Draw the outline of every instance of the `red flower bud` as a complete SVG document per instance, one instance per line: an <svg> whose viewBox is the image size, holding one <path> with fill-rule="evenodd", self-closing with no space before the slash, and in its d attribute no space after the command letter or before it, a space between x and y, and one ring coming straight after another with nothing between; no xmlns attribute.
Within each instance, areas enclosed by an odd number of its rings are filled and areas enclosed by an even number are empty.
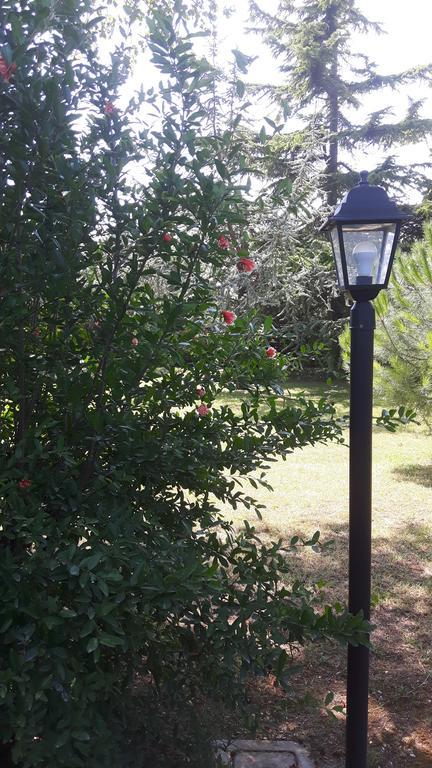
<svg viewBox="0 0 432 768"><path fill-rule="evenodd" d="M26 478L24 478L19 481L19 488L22 490L26 490L30 488L32 484L32 481Z"/></svg>
<svg viewBox="0 0 432 768"><path fill-rule="evenodd" d="M17 71L17 66L14 62L8 65L5 59L0 55L0 75L5 82L9 82L11 76Z"/></svg>
<svg viewBox="0 0 432 768"><path fill-rule="evenodd" d="M204 403L202 403L197 407L196 412L199 417L204 417L208 415L210 411L209 407Z"/></svg>
<svg viewBox="0 0 432 768"><path fill-rule="evenodd" d="M36 327L33 332L35 337L39 338L41 336L41 332L39 328L37 327Z"/></svg>
<svg viewBox="0 0 432 768"><path fill-rule="evenodd" d="M131 340L131 342L132 346L137 347L139 343L139 341L137 337L133 337Z"/></svg>
<svg viewBox="0 0 432 768"><path fill-rule="evenodd" d="M237 264L237 268L239 272L245 272L250 273L254 271L256 266L255 262L252 259L248 258L241 258Z"/></svg>
<svg viewBox="0 0 432 768"><path fill-rule="evenodd" d="M266 349L266 356L269 358L274 358L277 354L277 350L273 347L271 346Z"/></svg>
<svg viewBox="0 0 432 768"><path fill-rule="evenodd" d="M167 243L171 242L172 241L172 237L170 233L166 232L165 232L162 237L163 241Z"/></svg>
<svg viewBox="0 0 432 768"><path fill-rule="evenodd" d="M206 389L203 386L199 385L196 389L196 393L198 397L204 397L206 393Z"/></svg>
<svg viewBox="0 0 432 768"><path fill-rule="evenodd" d="M228 249L230 245L230 241L223 235L220 235L218 239L218 244L220 248L224 249Z"/></svg>
<svg viewBox="0 0 432 768"><path fill-rule="evenodd" d="M116 111L116 109L114 105L111 101L106 101L104 107L104 111L105 115L110 116L114 115Z"/></svg>
<svg viewBox="0 0 432 768"><path fill-rule="evenodd" d="M224 320L227 325L231 325L235 322L236 318L236 314L232 311L226 310L221 312L222 316Z"/></svg>

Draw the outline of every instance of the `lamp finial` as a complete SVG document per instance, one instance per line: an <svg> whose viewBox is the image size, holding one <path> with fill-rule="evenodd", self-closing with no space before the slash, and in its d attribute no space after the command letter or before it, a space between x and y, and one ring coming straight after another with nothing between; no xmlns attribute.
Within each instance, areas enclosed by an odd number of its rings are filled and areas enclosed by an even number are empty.
<svg viewBox="0 0 432 768"><path fill-rule="evenodd" d="M361 171L360 174L360 184L368 184L368 171Z"/></svg>

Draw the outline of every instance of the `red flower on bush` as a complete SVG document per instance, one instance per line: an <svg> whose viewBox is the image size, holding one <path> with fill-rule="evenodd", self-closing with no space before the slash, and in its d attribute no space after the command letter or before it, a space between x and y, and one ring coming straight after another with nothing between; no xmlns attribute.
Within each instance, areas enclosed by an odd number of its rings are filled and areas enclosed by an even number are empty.
<svg viewBox="0 0 432 768"><path fill-rule="evenodd" d="M202 403L197 407L196 411L199 417L204 417L208 415L210 411L209 407L204 403Z"/></svg>
<svg viewBox="0 0 432 768"><path fill-rule="evenodd" d="M166 232L165 232L162 237L163 241L167 243L171 242L172 241L172 237L170 233Z"/></svg>
<svg viewBox="0 0 432 768"><path fill-rule="evenodd" d="M32 481L26 478L24 478L19 481L19 488L22 490L27 490L31 487L32 483Z"/></svg>
<svg viewBox="0 0 432 768"><path fill-rule="evenodd" d="M205 393L206 395L206 390L204 386L200 385L196 387L196 393L198 397L204 397Z"/></svg>
<svg viewBox="0 0 432 768"><path fill-rule="evenodd" d="M232 311L226 310L221 312L222 316L224 320L227 325L231 325L235 322L236 318L236 314Z"/></svg>
<svg viewBox="0 0 432 768"><path fill-rule="evenodd" d="M249 273L253 272L256 266L255 262L251 259L246 257L240 259L237 264L237 268L239 272L245 272Z"/></svg>
<svg viewBox="0 0 432 768"><path fill-rule="evenodd" d="M41 336L41 332L39 328L37 327L36 327L33 332L35 337L39 338Z"/></svg>
<svg viewBox="0 0 432 768"><path fill-rule="evenodd" d="M8 65L5 59L0 55L0 75L5 82L9 82L11 76L16 73L17 66L14 62Z"/></svg>
<svg viewBox="0 0 432 768"><path fill-rule="evenodd" d="M133 337L131 340L131 342L132 346L137 347L139 343L139 341L137 337Z"/></svg>
<svg viewBox="0 0 432 768"><path fill-rule="evenodd" d="M270 358L274 358L277 354L277 350L273 347L271 346L266 349L266 356Z"/></svg>
<svg viewBox="0 0 432 768"><path fill-rule="evenodd" d="M218 244L220 248L224 249L228 249L230 245L230 241L223 235L220 235L218 239Z"/></svg>
<svg viewBox="0 0 432 768"><path fill-rule="evenodd" d="M104 111L105 115L110 116L114 115L116 111L116 109L114 105L111 101L106 101L104 107Z"/></svg>

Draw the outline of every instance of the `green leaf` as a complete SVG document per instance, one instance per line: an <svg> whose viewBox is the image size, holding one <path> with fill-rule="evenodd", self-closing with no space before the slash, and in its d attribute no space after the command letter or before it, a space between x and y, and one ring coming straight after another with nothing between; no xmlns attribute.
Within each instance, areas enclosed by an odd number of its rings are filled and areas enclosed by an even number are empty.
<svg viewBox="0 0 432 768"><path fill-rule="evenodd" d="M271 119L267 117L264 117L264 119L275 131L277 128L277 126L275 122Z"/></svg>
<svg viewBox="0 0 432 768"><path fill-rule="evenodd" d="M86 742L90 741L90 734L86 731L78 730L80 731L72 731L71 734L72 738L81 742Z"/></svg>
<svg viewBox="0 0 432 768"><path fill-rule="evenodd" d="M245 93L246 87L244 82L240 80L236 80L236 91L239 98L243 98L243 97Z"/></svg>
<svg viewBox="0 0 432 768"><path fill-rule="evenodd" d="M229 176L228 172L225 165L219 160L216 157L214 161L217 170L222 179L227 179Z"/></svg>
<svg viewBox="0 0 432 768"><path fill-rule="evenodd" d="M11 618L7 618L0 627L0 633L3 633L7 631L11 626L13 622L13 619Z"/></svg>
<svg viewBox="0 0 432 768"><path fill-rule="evenodd" d="M234 55L237 66L242 73L247 73L249 65L254 61L256 57L252 57L247 55L243 53L237 49L233 49L232 51Z"/></svg>
<svg viewBox="0 0 432 768"><path fill-rule="evenodd" d="M64 618L75 618L77 615L76 611L65 606L60 610L60 614L59 615Z"/></svg>
<svg viewBox="0 0 432 768"><path fill-rule="evenodd" d="M93 570L97 564L101 561L102 557L102 552L97 552L85 558L80 562L81 568L86 568L89 570Z"/></svg>
<svg viewBox="0 0 432 768"><path fill-rule="evenodd" d="M90 620L84 625L80 632L80 636L81 638L85 637L91 633L96 629L96 623L92 620Z"/></svg>
<svg viewBox="0 0 432 768"><path fill-rule="evenodd" d="M135 587L138 583L142 574L144 571L146 563L143 560L136 568L134 572L131 577L131 585Z"/></svg>
<svg viewBox="0 0 432 768"><path fill-rule="evenodd" d="M110 647L114 648L115 647L124 646L124 639L120 637L104 632L100 632L99 639L100 644Z"/></svg>
<svg viewBox="0 0 432 768"><path fill-rule="evenodd" d="M91 637L87 643L86 648L87 653L89 653L93 652L97 649L99 645L99 640L95 637Z"/></svg>

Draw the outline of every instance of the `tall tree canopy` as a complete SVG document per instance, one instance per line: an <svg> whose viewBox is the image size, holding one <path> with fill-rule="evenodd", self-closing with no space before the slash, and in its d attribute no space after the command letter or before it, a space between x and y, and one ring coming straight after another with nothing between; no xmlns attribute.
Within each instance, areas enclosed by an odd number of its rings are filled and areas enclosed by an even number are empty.
<svg viewBox="0 0 432 768"><path fill-rule="evenodd" d="M327 205L334 206L344 191L352 185L356 177L342 155L344 150L352 151L364 147L378 146L389 152L383 162L375 169L371 168L373 180L396 191L411 186L425 193L430 187L429 180L418 166L399 165L393 156L400 145L422 140L432 133L432 120L421 116L421 102L411 102L402 120L391 120L391 108L387 105L368 115L365 121L358 122L357 112L368 95L386 88L397 90L420 81L431 83L432 67L430 63L409 70L383 76L368 57L352 49L352 37L355 32L382 32L379 25L367 19L360 11L356 0L281 0L276 15L270 14L256 2L251 3L253 15L263 36L274 54L285 77L283 84L278 87L267 86L265 90L293 117L299 121L299 128L284 133L280 148L288 160L308 147L322 164L322 187Z"/></svg>

